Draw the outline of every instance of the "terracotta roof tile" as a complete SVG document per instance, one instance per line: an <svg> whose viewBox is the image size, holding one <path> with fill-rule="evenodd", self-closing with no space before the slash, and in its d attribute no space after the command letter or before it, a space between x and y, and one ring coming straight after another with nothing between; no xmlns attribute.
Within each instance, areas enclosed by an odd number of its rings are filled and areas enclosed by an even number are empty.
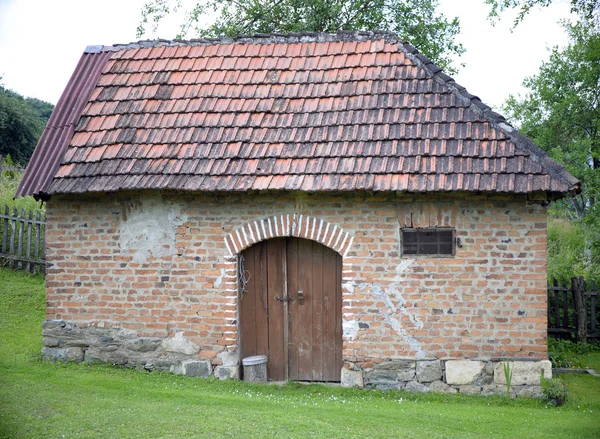
<svg viewBox="0 0 600 439"><path fill-rule="evenodd" d="M240 42L142 43L95 54L85 54L84 59L97 59L98 75L88 82L89 91L71 125L54 142L64 142L54 149L62 162L56 171L45 171L46 186L33 188L29 171L22 185L37 195L67 192L110 191L128 188L169 188L214 191L276 190L333 191L361 190L382 191L450 191L518 192L545 191L558 195L577 188L578 183L529 141L507 125L504 120L397 38L387 33L361 34L343 33L336 35L241 37ZM79 86L79 76L73 75L71 88Z"/></svg>

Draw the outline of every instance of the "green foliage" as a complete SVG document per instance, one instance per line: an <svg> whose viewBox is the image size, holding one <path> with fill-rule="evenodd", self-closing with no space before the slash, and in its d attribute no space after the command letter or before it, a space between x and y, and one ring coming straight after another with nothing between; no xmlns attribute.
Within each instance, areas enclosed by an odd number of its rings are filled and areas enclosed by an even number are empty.
<svg viewBox="0 0 600 439"><path fill-rule="evenodd" d="M558 378L552 378L548 379L543 376L543 369L542 371L542 376L540 382L543 395L546 400L550 403L556 406L562 406L566 402L568 395L568 391L565 383L562 379Z"/></svg>
<svg viewBox="0 0 600 439"><path fill-rule="evenodd" d="M16 167L9 153L4 157L0 156L0 184L4 181L11 181L18 180L24 168Z"/></svg>
<svg viewBox="0 0 600 439"><path fill-rule="evenodd" d="M538 74L525 80L523 85L531 91L525 98L521 99L511 96L505 105L506 112L520 124L520 130L530 137L556 160L563 164L573 175L583 182L582 194L569 200L563 207L572 219L582 218L594 213L598 214L595 203L600 187L600 103L598 97L600 78L600 33L582 23L576 25L564 24L570 35L570 45L564 49L554 48L548 61L543 63Z"/></svg>
<svg viewBox="0 0 600 439"><path fill-rule="evenodd" d="M552 211L572 220L585 236L583 263L590 267L597 263L600 256L600 206L597 202L600 196L600 101L599 97L600 71L600 30L585 20L575 25L564 23L571 39L569 45L562 49L554 48L548 61L543 63L538 74L525 80L524 85L531 91L524 97L509 97L503 110L519 125L522 132L530 137L553 158L566 167L570 173L582 182L582 193L554 203Z"/></svg>
<svg viewBox="0 0 600 439"><path fill-rule="evenodd" d="M553 367L556 368L562 368L577 369L581 368L581 364L577 361L572 358L568 353L564 352L557 352L549 351L548 355Z"/></svg>
<svg viewBox="0 0 600 439"><path fill-rule="evenodd" d="M510 370L510 365L509 361L505 361L503 365L503 369L506 382L506 398L510 400L510 391L513 373L511 369Z"/></svg>
<svg viewBox="0 0 600 439"><path fill-rule="evenodd" d="M26 165L47 122L53 109L53 105L38 99L26 98L0 85L0 156L11 155L14 162L22 166Z"/></svg>
<svg viewBox="0 0 600 439"><path fill-rule="evenodd" d="M549 338L548 343L549 358L552 363L553 367L562 368L586 368L590 367L587 360L594 362L596 358L600 356L595 354L600 354L600 345L585 343L575 343L569 340ZM582 361L582 356L590 357Z"/></svg>
<svg viewBox="0 0 600 439"><path fill-rule="evenodd" d="M573 360L571 350L577 344L567 340L548 338L548 354L554 368L578 368L581 366L578 362Z"/></svg>
<svg viewBox="0 0 600 439"><path fill-rule="evenodd" d="M552 4L555 0L485 0L485 2L491 6L489 18L497 18L501 12L510 9L520 9L514 23L515 26L522 22L525 16L535 7L543 8ZM598 18L600 4L600 0L570 0L571 6L571 12L575 13L590 21Z"/></svg>
<svg viewBox="0 0 600 439"><path fill-rule="evenodd" d="M463 45L454 41L460 30L458 18L448 19L442 14L436 13L438 0L217 0L194 0L192 8L188 9L178 37L183 38L191 33L203 37L230 36L259 33L324 32L335 32L341 30L386 30L396 32L400 37L408 40L443 69L452 72L457 72L451 61L451 56L460 56L464 51ZM137 31L139 37L145 34L148 23L155 29L164 17L184 7L184 0L152 0L142 8L142 19ZM217 17L211 25L209 20L215 16Z"/></svg>
<svg viewBox="0 0 600 439"><path fill-rule="evenodd" d="M578 354L587 354L596 352L600 352L600 345L597 345L589 343L576 343L569 340L560 339L556 339L550 338L548 342L549 351L550 350L558 352L572 352Z"/></svg>
<svg viewBox="0 0 600 439"><path fill-rule="evenodd" d="M9 155L0 160L0 208L2 215L4 212L5 206L9 206L9 208L17 207L19 209L31 210L37 212L44 213L44 207L32 197L22 197L15 200L14 196L19 183L22 177L22 173L11 170L3 171L4 167L12 167L12 162ZM0 223L0 233L2 226Z"/></svg>
<svg viewBox="0 0 600 439"><path fill-rule="evenodd" d="M554 279L563 279L568 280L575 276L583 276L586 280L600 282L600 257L599 253L595 252L590 256L589 262L586 262L585 251L586 246L585 231L577 221L572 221L566 218L554 217L550 216L548 220L548 278L551 282ZM555 209L550 213L560 214L559 210Z"/></svg>

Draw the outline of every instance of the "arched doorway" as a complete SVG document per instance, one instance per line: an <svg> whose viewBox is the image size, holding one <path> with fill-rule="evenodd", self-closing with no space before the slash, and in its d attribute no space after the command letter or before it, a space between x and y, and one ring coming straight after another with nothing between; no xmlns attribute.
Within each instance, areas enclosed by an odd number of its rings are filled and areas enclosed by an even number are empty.
<svg viewBox="0 0 600 439"><path fill-rule="evenodd" d="M332 382L340 381L342 362L342 315L341 282L342 258L338 253L315 241L292 237L264 240L243 251L240 256L240 290L240 342L243 357L251 355L268 354L268 376L270 380L324 381Z"/></svg>

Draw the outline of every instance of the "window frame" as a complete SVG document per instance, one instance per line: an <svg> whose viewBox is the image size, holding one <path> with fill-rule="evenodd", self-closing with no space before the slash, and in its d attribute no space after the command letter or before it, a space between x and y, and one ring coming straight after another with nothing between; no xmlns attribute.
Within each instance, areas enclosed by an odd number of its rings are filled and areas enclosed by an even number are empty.
<svg viewBox="0 0 600 439"><path fill-rule="evenodd" d="M429 227L419 228L408 227L404 228L400 228L400 254L402 258L454 258L456 254L457 241L456 236L456 229L451 227ZM406 254L404 251L404 232L412 233L425 232L452 232L451 244L452 246L452 253L444 254L437 253L425 254L413 253L415 254Z"/></svg>

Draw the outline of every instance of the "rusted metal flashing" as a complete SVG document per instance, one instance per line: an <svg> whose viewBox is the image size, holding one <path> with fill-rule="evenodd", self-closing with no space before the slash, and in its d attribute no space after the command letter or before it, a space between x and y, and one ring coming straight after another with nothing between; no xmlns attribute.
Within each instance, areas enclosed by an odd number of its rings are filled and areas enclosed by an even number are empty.
<svg viewBox="0 0 600 439"><path fill-rule="evenodd" d="M15 197L20 197L30 195L42 200L49 198L46 191L56 172L75 131L75 127L103 68L112 52L84 53L79 62L52 114L40 138L16 192Z"/></svg>

